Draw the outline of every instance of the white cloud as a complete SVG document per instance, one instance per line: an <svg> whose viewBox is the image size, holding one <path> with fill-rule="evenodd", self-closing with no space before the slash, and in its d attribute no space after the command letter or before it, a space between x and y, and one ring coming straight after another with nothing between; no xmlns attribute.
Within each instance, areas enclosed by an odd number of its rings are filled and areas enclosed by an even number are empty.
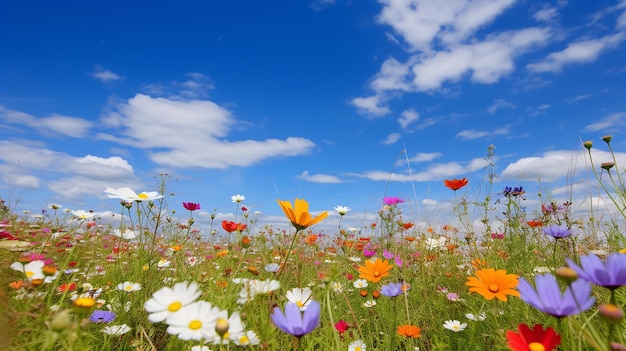
<svg viewBox="0 0 626 351"><path fill-rule="evenodd" d="M184 168L194 167L207 168L227 168L233 166L248 166L270 158L299 155L309 153L315 144L310 140L298 137L289 137L284 140L275 139L230 141L225 139L236 122L230 111L208 100L177 101L164 98L154 98L140 93L117 107L118 111L102 118L104 125L120 129L115 136L107 134L99 134L100 138L139 148L151 149L149 156L151 160L160 165Z"/></svg>
<svg viewBox="0 0 626 351"><path fill-rule="evenodd" d="M316 175L309 174L309 172L305 170L301 174L296 177L300 179L315 183L341 183L341 180L337 177L332 175L322 174L314 174Z"/></svg>
<svg viewBox="0 0 626 351"><path fill-rule="evenodd" d="M63 199L78 199L82 196L103 196L102 190L108 186L124 185L129 186L139 184L132 168L127 161L116 156L107 158L90 155L82 157L76 157L65 153L52 151L39 144L23 141L0 141L0 159L4 176L4 182L8 186L14 185L31 189L39 188L42 183L39 179L44 179L51 190L57 192Z"/></svg>
<svg viewBox="0 0 626 351"><path fill-rule="evenodd" d="M561 51L549 54L542 62L528 64L526 67L533 72L559 72L565 65L585 63L595 61L601 53L616 46L626 38L626 33L618 33L606 36L601 38L584 40L568 44L567 48Z"/></svg>
<svg viewBox="0 0 626 351"><path fill-rule="evenodd" d="M433 152L435 153L419 153L408 160L411 162L429 162L435 159L436 158L443 156L443 154L438 152Z"/></svg>
<svg viewBox="0 0 626 351"><path fill-rule="evenodd" d="M604 130L616 127L620 127L626 125L626 112L617 112L619 113L614 113L603 118L596 122L589 124L585 127L585 130L593 132L597 131Z"/></svg>
<svg viewBox="0 0 626 351"><path fill-rule="evenodd" d="M590 98L592 96L589 94L582 94L584 95L579 95L572 98L568 98L563 101L567 103L572 103Z"/></svg>
<svg viewBox="0 0 626 351"><path fill-rule="evenodd" d="M370 84L370 86L374 91L379 92L390 90L410 91L412 89L410 81L407 78L411 72L410 71L410 63L402 63L394 58L389 58L382 64L380 72L375 77Z"/></svg>
<svg viewBox="0 0 626 351"><path fill-rule="evenodd" d="M491 136L495 136L506 135L510 133L510 126L504 126L506 127L499 128L492 131L465 130L464 130L456 134L456 136L463 139L472 140L485 137Z"/></svg>
<svg viewBox="0 0 626 351"><path fill-rule="evenodd" d="M516 106L515 105L509 102L504 99L498 99L494 101L494 103L490 106L489 106L487 110L489 114L494 114L498 109L505 108L513 108Z"/></svg>
<svg viewBox="0 0 626 351"><path fill-rule="evenodd" d="M119 75L109 70L105 70L104 68L99 65L96 65L95 71L91 73L92 76L97 79L101 81L106 83L107 82L126 79L125 78L125 77Z"/></svg>
<svg viewBox="0 0 626 351"><path fill-rule="evenodd" d="M530 28L525 30L506 32L490 36L485 41L469 44L459 45L445 51L440 51L432 55L423 57L412 69L415 75L414 84L419 91L428 91L438 89L447 81L454 82L460 80L465 74L469 74L473 82L485 84L495 83L502 77L514 71L514 58L535 46L542 45L549 39L549 30L544 28Z"/></svg>
<svg viewBox="0 0 626 351"><path fill-rule="evenodd" d="M0 105L0 119L8 123L26 126L47 134L51 134L54 136L66 136L79 138L87 135L92 125L89 121L76 117L66 116L55 114L45 117L38 118L29 114L22 112L5 108L4 106Z"/></svg>
<svg viewBox="0 0 626 351"><path fill-rule="evenodd" d="M554 18L558 16L558 9L554 7L544 6L544 8L536 12L533 16L534 19L541 22L549 22L553 20Z"/></svg>
<svg viewBox="0 0 626 351"><path fill-rule="evenodd" d="M205 98L208 97L208 93L215 88L213 82L209 77L202 73L196 72L192 72L184 75L189 79L182 81L176 81L153 83L144 85L142 91L148 95L159 97L163 97L172 100L185 100Z"/></svg>
<svg viewBox="0 0 626 351"><path fill-rule="evenodd" d="M440 1L422 0L379 0L384 6L378 18L380 23L390 25L410 46L413 51L430 51L433 40L439 35L447 44L453 44L468 37L478 29L492 21L508 7L513 4L514 0L481 0L477 1L457 0Z"/></svg>
<svg viewBox="0 0 626 351"><path fill-rule="evenodd" d="M476 170L484 168L489 163L482 158L476 158L463 163L455 162L448 162L428 165L425 169L411 175L407 173L391 173L387 171L372 170L361 173L352 173L351 176L368 179L374 181L384 181L407 182L413 181L422 182L426 182L436 180L441 180L457 176L467 176L467 174Z"/></svg>
<svg viewBox="0 0 626 351"><path fill-rule="evenodd" d="M381 143L385 145L390 145L396 143L399 139L400 141L401 134L399 133L392 133L388 135L385 140L384 139Z"/></svg>
<svg viewBox="0 0 626 351"><path fill-rule="evenodd" d="M382 100L381 95L373 95L365 98L361 97L354 98L351 102L357 108L360 113L376 117L380 117L389 114L391 111L388 106L381 106Z"/></svg>
<svg viewBox="0 0 626 351"><path fill-rule="evenodd" d="M419 113L417 113L414 109L410 109L402 112L401 116L398 118L398 122L402 127L402 128L406 129L410 124L419 120Z"/></svg>

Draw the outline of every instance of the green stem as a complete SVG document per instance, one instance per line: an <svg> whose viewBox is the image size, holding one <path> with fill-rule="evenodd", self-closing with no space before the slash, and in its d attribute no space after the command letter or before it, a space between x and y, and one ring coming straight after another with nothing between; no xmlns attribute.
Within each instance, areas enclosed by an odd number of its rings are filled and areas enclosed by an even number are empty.
<svg viewBox="0 0 626 351"><path fill-rule="evenodd" d="M282 274L286 267L287 261L289 258L294 245L300 231L298 228L294 234L294 235L288 250L286 256L276 277L276 280L280 279L279 278Z"/></svg>

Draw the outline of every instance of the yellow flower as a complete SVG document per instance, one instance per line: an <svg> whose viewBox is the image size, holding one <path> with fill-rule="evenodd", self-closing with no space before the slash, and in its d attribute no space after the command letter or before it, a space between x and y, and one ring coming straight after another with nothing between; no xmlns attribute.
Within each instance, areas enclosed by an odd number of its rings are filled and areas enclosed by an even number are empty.
<svg viewBox="0 0 626 351"><path fill-rule="evenodd" d="M514 274L509 274L504 270L496 270L492 268L479 270L475 272L477 277L468 277L468 281L464 284L470 287L469 291L478 293L488 300L492 300L494 297L502 301L507 301L507 295L516 296L520 296L519 292L515 289L518 284L518 276Z"/></svg>
<svg viewBox="0 0 626 351"><path fill-rule="evenodd" d="M277 201L281 207L283 211L297 231L307 228L315 224L320 222L328 216L328 212L326 211L323 212L314 218L313 219L311 215L308 211L309 205L307 201L303 199L295 199L293 208L290 201L283 201L278 199Z"/></svg>

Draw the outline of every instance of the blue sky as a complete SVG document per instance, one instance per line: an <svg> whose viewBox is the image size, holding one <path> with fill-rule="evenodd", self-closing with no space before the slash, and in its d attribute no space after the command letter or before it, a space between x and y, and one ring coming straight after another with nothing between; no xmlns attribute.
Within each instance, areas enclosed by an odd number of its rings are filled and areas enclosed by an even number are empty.
<svg viewBox="0 0 626 351"><path fill-rule="evenodd" d="M626 122L626 1L562 1L468 0L288 1L168 2L108 2L99 6L88 2L4 2L0 7L0 184L0 197L17 209L35 213L55 202L71 209L118 212L118 203L105 197L104 188L129 186L138 192L156 190L155 175L169 173L170 207L182 213L181 201L200 202L204 210L196 215L203 224L214 209L219 218L232 218L235 207L229 196L243 193L248 209L260 212L261 223L282 223L282 214L274 199L307 198L313 211L330 210L338 204L352 208L343 223L358 227L374 221L384 195L405 197L405 214L409 220L440 224L450 220L455 194L443 186L443 179L468 177L470 184L455 196L478 200L484 194L485 156L488 145L495 145L495 193L505 186L525 186L530 213L541 203L537 192L561 202L572 198L580 208L604 204L589 176L580 140L593 140L596 161L608 161L600 137L612 133L619 160L626 161L623 127ZM339 218L334 212L324 225L332 230Z"/></svg>

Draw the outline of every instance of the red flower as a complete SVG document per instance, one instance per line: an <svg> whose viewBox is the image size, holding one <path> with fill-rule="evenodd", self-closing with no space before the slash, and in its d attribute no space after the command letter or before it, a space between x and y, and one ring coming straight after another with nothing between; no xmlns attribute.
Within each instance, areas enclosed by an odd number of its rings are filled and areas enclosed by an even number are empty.
<svg viewBox="0 0 626 351"><path fill-rule="evenodd" d="M402 224L403 229L407 230L413 227L414 225L413 223L409 222L405 223Z"/></svg>
<svg viewBox="0 0 626 351"><path fill-rule="evenodd" d="M344 320L340 320L334 325L336 330L340 333L340 335L344 333L347 329L348 331L349 325Z"/></svg>
<svg viewBox="0 0 626 351"><path fill-rule="evenodd" d="M74 291L76 288L76 283L73 283L73 282L69 284L68 283L64 283L58 287L58 292L70 291Z"/></svg>
<svg viewBox="0 0 626 351"><path fill-rule="evenodd" d="M544 224L540 221L536 220L531 220L526 222L531 228L540 227Z"/></svg>
<svg viewBox="0 0 626 351"><path fill-rule="evenodd" d="M19 240L18 238L12 235L7 231L3 231L5 230L1 231L0 232L0 239L15 240Z"/></svg>
<svg viewBox="0 0 626 351"><path fill-rule="evenodd" d="M247 224L235 223L237 222L222 220L222 225L223 229L230 233L234 231L242 231L246 229L247 228Z"/></svg>
<svg viewBox="0 0 626 351"><path fill-rule="evenodd" d="M461 179L444 180L444 185L450 189L455 191L460 189L466 185L467 185L468 181L465 177Z"/></svg>
<svg viewBox="0 0 626 351"><path fill-rule="evenodd" d="M201 209L201 207L199 203L188 202L184 202L182 203L184 208L190 211L193 211Z"/></svg>
<svg viewBox="0 0 626 351"><path fill-rule="evenodd" d="M508 341L507 346L513 351L543 350L548 351L555 350L561 341L560 335L555 332L553 328L549 327L544 331L543 326L539 324L534 325L532 331L527 325L521 324L518 327L519 334L512 331L506 331L506 337Z"/></svg>

